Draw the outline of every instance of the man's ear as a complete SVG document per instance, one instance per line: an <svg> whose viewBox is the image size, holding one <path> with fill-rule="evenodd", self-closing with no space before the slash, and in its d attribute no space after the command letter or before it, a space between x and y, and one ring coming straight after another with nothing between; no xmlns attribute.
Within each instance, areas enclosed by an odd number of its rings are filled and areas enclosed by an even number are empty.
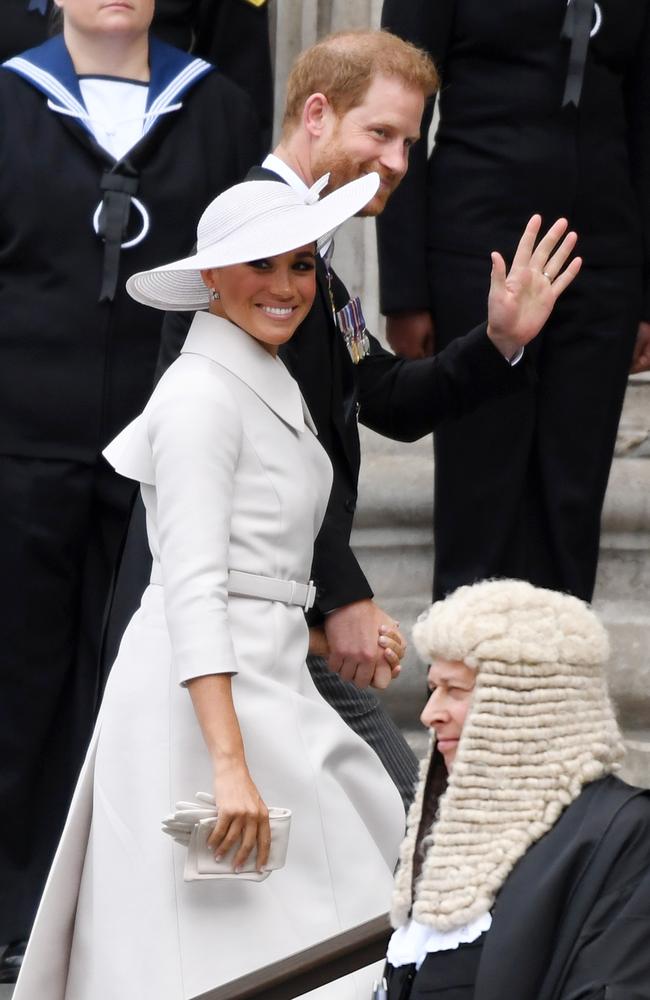
<svg viewBox="0 0 650 1000"><path fill-rule="evenodd" d="M319 137L324 130L327 120L334 113L330 103L325 95L321 93L314 93L307 98L303 110L303 124L308 133L314 137Z"/></svg>

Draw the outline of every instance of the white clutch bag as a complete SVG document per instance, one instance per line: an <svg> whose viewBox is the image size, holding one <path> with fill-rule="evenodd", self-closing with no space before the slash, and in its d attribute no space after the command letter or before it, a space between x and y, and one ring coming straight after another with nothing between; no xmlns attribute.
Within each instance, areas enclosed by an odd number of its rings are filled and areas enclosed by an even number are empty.
<svg viewBox="0 0 650 1000"><path fill-rule="evenodd" d="M206 793L197 793L194 802L180 802L176 804L176 811L163 820L162 830L187 849L184 870L184 881L208 879L239 879L255 881L263 881L275 870L282 868L286 861L291 819L291 810L274 807L269 807L269 818L271 833L271 845L268 861L262 872L256 871L257 855L254 849L239 872L232 870L237 845L217 862L212 851L206 844L216 822L217 814L214 798Z"/></svg>

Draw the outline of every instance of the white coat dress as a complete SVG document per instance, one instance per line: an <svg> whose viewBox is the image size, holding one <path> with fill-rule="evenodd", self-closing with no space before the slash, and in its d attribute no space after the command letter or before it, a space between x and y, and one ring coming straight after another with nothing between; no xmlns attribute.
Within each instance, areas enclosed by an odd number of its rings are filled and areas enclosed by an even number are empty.
<svg viewBox="0 0 650 1000"><path fill-rule="evenodd" d="M126 631L106 689L99 719L38 913L13 1000L185 1000L387 910L405 815L400 797L374 753L317 693L305 664L308 635L302 608L277 602L227 596L228 569L305 582L309 575L313 542L325 510L332 474L297 386L280 361L231 323L201 312L195 318L182 353L161 380L142 414L107 447L106 456L120 473L141 483L153 560L152 582ZM250 772L266 804L293 810L287 865L263 881L183 881L184 850L160 831L161 821L177 801L213 788L211 766L185 683L190 678L220 672L233 673L233 692ZM325 1000L368 1000L366 980L357 975L309 994Z"/></svg>

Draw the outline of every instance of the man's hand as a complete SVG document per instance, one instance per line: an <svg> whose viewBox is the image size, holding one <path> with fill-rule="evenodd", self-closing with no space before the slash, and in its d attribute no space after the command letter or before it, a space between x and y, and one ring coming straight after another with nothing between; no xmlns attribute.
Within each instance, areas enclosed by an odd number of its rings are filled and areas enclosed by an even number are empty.
<svg viewBox="0 0 650 1000"><path fill-rule="evenodd" d="M581 258L576 257L565 267L577 241L576 233L570 232L558 243L565 233L568 225L565 219L557 220L535 248L535 244L541 225L541 216L535 215L530 220L519 243L509 273L501 254L492 252L492 272L488 303L488 336L508 361L538 334L550 315L557 299L576 277L582 264Z"/></svg>
<svg viewBox="0 0 650 1000"><path fill-rule="evenodd" d="M398 628L399 623L391 625L381 625L377 636L378 654L378 662L369 685L383 691L401 672L401 660L406 653L407 645ZM309 630L309 653L314 656L319 656L328 660L330 650L324 628L320 626L311 626ZM382 653L385 663L381 658Z"/></svg>
<svg viewBox="0 0 650 1000"><path fill-rule="evenodd" d="M329 647L323 626L309 626L309 639L308 652L310 655L325 658L329 657Z"/></svg>
<svg viewBox="0 0 650 1000"><path fill-rule="evenodd" d="M334 610L326 616L324 624L325 635L329 646L328 664L330 669L361 688L371 685L383 689L399 671L398 648L403 656L406 646L393 619L370 599L364 599Z"/></svg>
<svg viewBox="0 0 650 1000"><path fill-rule="evenodd" d="M403 311L386 316L386 334L388 343L394 352L402 357L410 359L419 359L432 355L434 351L434 327L432 315L429 311Z"/></svg>
<svg viewBox="0 0 650 1000"><path fill-rule="evenodd" d="M631 374L635 374L646 371L650 371L650 323L643 321L639 324L630 372Z"/></svg>

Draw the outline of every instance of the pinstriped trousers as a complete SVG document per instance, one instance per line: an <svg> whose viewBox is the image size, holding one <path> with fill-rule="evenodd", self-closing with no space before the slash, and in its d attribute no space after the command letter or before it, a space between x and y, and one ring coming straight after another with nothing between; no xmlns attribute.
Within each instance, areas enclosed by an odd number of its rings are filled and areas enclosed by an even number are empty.
<svg viewBox="0 0 650 1000"><path fill-rule="evenodd" d="M343 680L329 669L324 658L308 655L307 664L315 684L320 694L336 711L347 725L373 749L396 786L407 810L412 800L418 775L418 761L399 729L372 691L358 688Z"/></svg>

